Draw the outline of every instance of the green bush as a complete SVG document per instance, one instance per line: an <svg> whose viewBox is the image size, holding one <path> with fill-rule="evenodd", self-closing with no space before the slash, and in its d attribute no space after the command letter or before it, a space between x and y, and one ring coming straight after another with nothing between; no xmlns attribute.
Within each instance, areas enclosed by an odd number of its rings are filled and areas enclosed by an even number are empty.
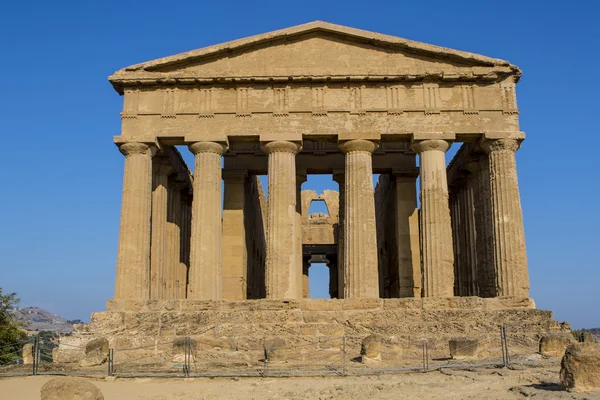
<svg viewBox="0 0 600 400"><path fill-rule="evenodd" d="M3 289L0 287L0 365L17 362L21 357L21 349L24 343L28 338L21 324L15 320L13 315L10 311L19 301L15 293L3 294Z"/></svg>

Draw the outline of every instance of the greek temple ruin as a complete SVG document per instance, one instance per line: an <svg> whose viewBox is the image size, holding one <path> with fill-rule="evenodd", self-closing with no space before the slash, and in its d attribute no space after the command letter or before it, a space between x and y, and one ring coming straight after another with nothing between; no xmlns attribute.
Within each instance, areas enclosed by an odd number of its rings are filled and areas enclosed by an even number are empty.
<svg viewBox="0 0 600 400"><path fill-rule="evenodd" d="M302 299L306 255L302 249L320 243L305 243L306 208L299 189L308 174L331 174L339 185L338 217L327 245L334 247L337 288L330 291L338 298L497 296L528 296L528 273L515 156L524 135L519 129L515 90L521 71L505 61L320 22L316 22L136 65L116 72L109 80L124 99L121 135L114 140L125 157L125 165L115 298L141 299ZM195 157L193 177L175 148L185 144ZM447 169L444 152L462 143L461 150ZM268 175L268 202L264 197L258 175ZM380 176L374 192L373 174Z"/></svg>
<svg viewBox="0 0 600 400"><path fill-rule="evenodd" d="M515 155L525 137L519 126L516 89L522 71L507 61L318 21L129 66L108 78L123 101L121 134L113 139L124 157L124 176L114 299L109 300L106 312L94 313L91 324L68 340L81 340L110 332L111 344L143 342L165 336L201 335L217 340L234 337L257 341L286 331L292 341L307 336L378 332L450 336L486 327L495 332L498 322L529 323L528 329L559 329L548 311L537 310L529 296L529 277ZM315 262L328 263L330 300L309 299L308 268ZM340 190L320 193L300 188L310 174L330 174ZM329 214L307 214L312 201L325 201ZM194 161L192 174L179 151L191 151ZM447 166L446 152L453 146L460 148ZM262 188L260 176L267 175L268 188ZM448 310L455 312L449 322Z"/></svg>

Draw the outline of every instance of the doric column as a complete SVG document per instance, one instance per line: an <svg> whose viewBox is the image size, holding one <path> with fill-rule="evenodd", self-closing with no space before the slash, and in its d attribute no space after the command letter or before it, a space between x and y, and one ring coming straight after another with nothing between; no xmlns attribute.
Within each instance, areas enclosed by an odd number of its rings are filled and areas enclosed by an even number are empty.
<svg viewBox="0 0 600 400"><path fill-rule="evenodd" d="M247 298L247 259L246 236L244 219L245 199L245 185L247 177L247 171L243 170L223 170L224 192L223 223L223 298L230 300L242 300Z"/></svg>
<svg viewBox="0 0 600 400"><path fill-rule="evenodd" d="M307 175L306 171L296 171L296 202L295 225L296 253L297 268L300 268L299 281L299 287L304 288L303 261L303 242L302 205L301 186L307 179Z"/></svg>
<svg viewBox="0 0 600 400"><path fill-rule="evenodd" d="M506 296L529 297L529 281L523 220L518 183L515 154L520 145L520 141L513 139L498 139L496 140L486 140L481 143L481 147L489 156L490 195L493 232L494 255L498 292L498 296Z"/></svg>
<svg viewBox="0 0 600 400"><path fill-rule="evenodd" d="M416 180L418 172L395 171L394 175L396 183L396 190L395 197L396 203L395 207L396 215L396 244L398 255L399 297L421 297L421 275L420 260L419 237Z"/></svg>
<svg viewBox="0 0 600 400"><path fill-rule="evenodd" d="M309 261L311 257L312 256L304 256L303 259L303 268L302 266L303 276L302 297L305 298L309 298L310 296L309 274L310 263Z"/></svg>
<svg viewBox="0 0 600 400"><path fill-rule="evenodd" d="M345 172L343 171L334 171L333 176L333 180L338 183L339 189L339 205L338 224L337 231L338 235L337 240L337 256L338 264L337 262L338 282L338 298L344 298L345 285L344 282L345 265L344 260L344 232L345 210Z"/></svg>
<svg viewBox="0 0 600 400"><path fill-rule="evenodd" d="M189 190L184 190L180 193L181 203L181 229L180 233L181 237L181 260L180 264L181 268L177 272L177 293L176 298L182 299L187 298L188 288L188 272L190 264L191 240L191 227L192 205L193 199Z"/></svg>
<svg viewBox="0 0 600 400"><path fill-rule="evenodd" d="M487 155L481 154L475 161L466 164L465 167L473 176L474 209L475 213L476 249L475 259L476 259L477 292L479 297L497 297L496 279L495 275L493 241L493 232L491 212L490 186L489 171L489 161Z"/></svg>
<svg viewBox="0 0 600 400"><path fill-rule="evenodd" d="M192 210L191 246L188 299L220 300L222 296L222 241L221 190L222 186L221 171L221 158L227 147L221 144L213 142L196 142L188 146L191 152L195 155Z"/></svg>
<svg viewBox="0 0 600 400"><path fill-rule="evenodd" d="M367 140L351 140L340 144L340 148L345 155L345 204L344 227L344 298L379 298L377 245L372 166L372 154L379 145Z"/></svg>
<svg viewBox="0 0 600 400"><path fill-rule="evenodd" d="M182 256L181 252L182 244L182 219L181 192L184 187L186 187L185 183L170 180L168 186L167 228L166 236L167 246L167 255L165 279L165 299L179 299L185 297L185 272L187 265L181 262ZM180 290L182 284L184 289L183 296ZM181 278L183 274L183 281Z"/></svg>
<svg viewBox="0 0 600 400"><path fill-rule="evenodd" d="M339 298L338 295L339 286L338 283L338 273L337 269L338 269L336 262L335 257L330 257L333 259L328 263L329 271L329 292L330 298Z"/></svg>
<svg viewBox="0 0 600 400"><path fill-rule="evenodd" d="M150 279L150 299L166 299L167 250L167 218L168 196L168 178L173 169L168 163L168 158L158 157L154 158L153 167L153 181L152 204L151 233L151 256Z"/></svg>
<svg viewBox="0 0 600 400"><path fill-rule="evenodd" d="M445 152L451 147L448 141L435 139L431 140L414 141L411 147L420 157L421 211L422 258L423 268L423 297L453 297L454 283L453 248L445 158Z"/></svg>
<svg viewBox="0 0 600 400"><path fill-rule="evenodd" d="M295 157L302 147L298 144L286 141L272 141L263 145L263 149L268 155L268 208L266 270L266 297L273 299L297 299L302 297L302 287L300 286L302 270L297 261L296 204L296 172Z"/></svg>
<svg viewBox="0 0 600 400"><path fill-rule="evenodd" d="M149 295L151 224L152 168L152 157L155 149L149 145L141 143L124 143L119 148L125 159L120 227L115 290L115 298L147 299Z"/></svg>

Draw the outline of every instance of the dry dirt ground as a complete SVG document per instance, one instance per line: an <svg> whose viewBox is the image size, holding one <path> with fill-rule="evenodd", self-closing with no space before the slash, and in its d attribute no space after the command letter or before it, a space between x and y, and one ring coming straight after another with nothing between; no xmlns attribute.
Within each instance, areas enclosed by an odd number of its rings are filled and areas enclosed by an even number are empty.
<svg viewBox="0 0 600 400"><path fill-rule="evenodd" d="M407 372L390 375L334 377L257 378L200 378L178 379L139 378L95 379L89 380L99 387L107 400L148 399L152 400L231 399L247 400L254 399L290 399L358 399L362 400L381 399L518 399L526 397L545 399L600 399L600 392L575 394L565 391L559 384L559 365L533 367L513 366L509 368L475 368L467 370L449 370L422 372ZM53 377L46 376L0 378L0 400L37 400L43 384Z"/></svg>

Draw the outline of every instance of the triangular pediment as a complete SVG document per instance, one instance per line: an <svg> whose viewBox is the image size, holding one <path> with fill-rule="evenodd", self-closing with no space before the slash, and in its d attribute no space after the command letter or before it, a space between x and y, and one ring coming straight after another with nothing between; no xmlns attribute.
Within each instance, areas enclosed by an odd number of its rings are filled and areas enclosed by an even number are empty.
<svg viewBox="0 0 600 400"><path fill-rule="evenodd" d="M109 78L118 91L129 82L151 80L159 82L179 81L186 83L196 81L226 81L300 79L324 78L343 79L347 78L370 79L405 76L437 76L441 78L456 77L521 75L519 69L506 61L412 41L396 37L345 27L324 22L318 21L302 25L204 48L124 68Z"/></svg>

